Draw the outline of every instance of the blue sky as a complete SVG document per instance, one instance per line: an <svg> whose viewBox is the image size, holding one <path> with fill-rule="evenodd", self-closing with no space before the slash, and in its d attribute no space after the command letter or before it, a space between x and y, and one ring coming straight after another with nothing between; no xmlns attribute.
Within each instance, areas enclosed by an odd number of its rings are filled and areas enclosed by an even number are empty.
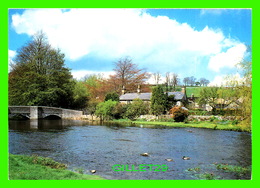
<svg viewBox="0 0 260 188"><path fill-rule="evenodd" d="M232 74L237 76L238 78L242 76L235 65L242 59L247 57L246 46L252 44L251 23L251 9L65 9L9 9L9 61L12 61L16 54L18 49L25 45L32 35L42 29L46 34L52 47L60 48L65 55L66 61L66 66L70 68L75 78L80 78L87 74L101 73L105 76L113 74L114 62L120 58L127 56L131 57L134 63L152 73L159 72L164 76L166 72L173 72L178 74L181 81L184 77L191 76L198 78L205 77L211 81L213 85L221 82L226 75ZM153 82L152 78L148 81Z"/></svg>

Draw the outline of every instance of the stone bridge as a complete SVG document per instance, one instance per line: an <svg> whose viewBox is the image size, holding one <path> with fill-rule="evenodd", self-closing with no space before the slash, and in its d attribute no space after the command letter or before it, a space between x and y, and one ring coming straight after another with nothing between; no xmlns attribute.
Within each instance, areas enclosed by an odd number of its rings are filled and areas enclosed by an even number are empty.
<svg viewBox="0 0 260 188"><path fill-rule="evenodd" d="M67 109L53 107L41 106L9 106L8 108L8 112L9 118L11 118L17 116L21 116L25 117L29 119L41 119L49 117L54 117L63 119L80 118L82 117L83 113L83 111L79 111L75 110Z"/></svg>

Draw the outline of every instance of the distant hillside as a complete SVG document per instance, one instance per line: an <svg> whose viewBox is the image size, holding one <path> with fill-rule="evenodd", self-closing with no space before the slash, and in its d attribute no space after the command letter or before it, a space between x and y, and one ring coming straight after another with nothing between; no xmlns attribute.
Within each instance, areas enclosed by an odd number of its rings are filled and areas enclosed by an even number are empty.
<svg viewBox="0 0 260 188"><path fill-rule="evenodd" d="M199 97L200 92L202 88L205 88L203 87L186 87L186 91L187 97L191 97L192 93L194 96L195 97Z"/></svg>
<svg viewBox="0 0 260 188"><path fill-rule="evenodd" d="M205 88L203 87L198 87L186 86L186 91L187 97L191 97L192 93L194 96L195 97L199 97L200 92L202 88ZM176 91L180 91L182 90L182 86L177 86L175 90ZM161 85L163 86L165 91L166 91L165 86L166 85ZM169 91L174 91L170 89Z"/></svg>

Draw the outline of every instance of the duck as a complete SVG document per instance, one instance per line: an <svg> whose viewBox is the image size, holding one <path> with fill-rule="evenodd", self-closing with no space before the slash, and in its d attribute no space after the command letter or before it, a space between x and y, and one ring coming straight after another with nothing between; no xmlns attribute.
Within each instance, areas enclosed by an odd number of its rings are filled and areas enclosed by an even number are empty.
<svg viewBox="0 0 260 188"><path fill-rule="evenodd" d="M139 155L143 156L149 156L149 154L147 153L143 153Z"/></svg>
<svg viewBox="0 0 260 188"><path fill-rule="evenodd" d="M89 171L93 174L96 173L96 170L91 170Z"/></svg>
<svg viewBox="0 0 260 188"><path fill-rule="evenodd" d="M181 158L184 160L190 160L190 157L184 156Z"/></svg>
<svg viewBox="0 0 260 188"><path fill-rule="evenodd" d="M173 159L168 158L165 160L169 162L173 161Z"/></svg>

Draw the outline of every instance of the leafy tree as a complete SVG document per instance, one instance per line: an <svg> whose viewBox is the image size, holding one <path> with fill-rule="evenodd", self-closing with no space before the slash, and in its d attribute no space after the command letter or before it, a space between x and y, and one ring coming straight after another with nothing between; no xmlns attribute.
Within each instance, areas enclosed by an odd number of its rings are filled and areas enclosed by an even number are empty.
<svg viewBox="0 0 260 188"><path fill-rule="evenodd" d="M217 87L205 87L200 90L200 96L198 100L199 105L200 104L204 104L204 105L208 104L212 109L212 113L214 114L216 113L216 109L218 104L219 94L219 88Z"/></svg>
<svg viewBox="0 0 260 188"><path fill-rule="evenodd" d="M135 119L139 117L141 115L143 115L148 113L148 105L144 103L144 101L140 99L134 99L132 103L127 106L127 109L125 113L125 117L131 119Z"/></svg>
<svg viewBox="0 0 260 188"><path fill-rule="evenodd" d="M167 105L167 96L164 92L162 86L158 85L160 86L157 86L152 89L151 104L151 113L155 115L159 115L165 113L165 112Z"/></svg>
<svg viewBox="0 0 260 188"><path fill-rule="evenodd" d="M108 93L108 89L107 89L105 80L104 79L101 75L97 74L93 74L91 75L86 75L82 82L84 82L87 89L89 93L89 97L91 101L97 101L99 102L104 101L106 93Z"/></svg>
<svg viewBox="0 0 260 188"><path fill-rule="evenodd" d="M115 92L109 92L111 93L107 93L105 97L105 101L106 101L110 100L119 102L119 95Z"/></svg>
<svg viewBox="0 0 260 188"><path fill-rule="evenodd" d="M95 113L97 116L101 118L101 120L105 120L112 119L114 116L114 109L117 104L117 102L116 101L108 100L109 101L102 102L97 105Z"/></svg>
<svg viewBox="0 0 260 188"><path fill-rule="evenodd" d="M73 102L72 107L75 109L82 109L86 108L88 100L89 100L89 93L84 83L85 82L79 81L74 81L76 82L73 92Z"/></svg>
<svg viewBox="0 0 260 188"><path fill-rule="evenodd" d="M65 107L69 107L72 105L73 97L73 90L76 83L72 80L72 76L68 68L65 67L64 60L64 54L60 52L60 50L52 48L48 42L45 36L42 32L39 32L28 43L19 50L11 70L9 74L9 105L39 105L46 106Z"/></svg>
<svg viewBox="0 0 260 188"><path fill-rule="evenodd" d="M197 86L201 86L201 83L197 81L198 82L195 82L196 87Z"/></svg>

